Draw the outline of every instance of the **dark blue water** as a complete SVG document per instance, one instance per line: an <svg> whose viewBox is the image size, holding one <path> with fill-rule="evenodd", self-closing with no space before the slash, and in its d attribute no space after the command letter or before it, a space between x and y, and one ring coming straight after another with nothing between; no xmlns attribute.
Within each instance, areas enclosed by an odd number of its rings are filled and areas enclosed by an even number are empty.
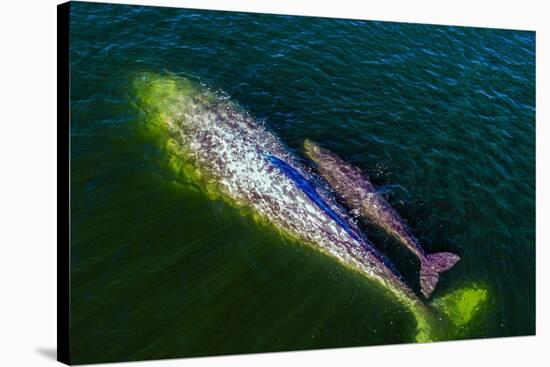
<svg viewBox="0 0 550 367"><path fill-rule="evenodd" d="M463 259L442 278L434 294L435 299L469 284L481 284L489 293L487 305L460 337L471 338L534 334L535 330L535 34L531 32L221 12L100 4L71 3L71 174L72 210L71 351L77 363L413 342L415 323L405 309L360 276L307 247L281 238L275 231L259 226L223 202L209 200L202 192L171 177L156 146L135 131L137 115L131 83L140 72L168 72L199 80L224 93L276 133L293 150L301 156L303 140L310 138L365 171L407 221L428 252L453 251ZM394 262L414 290L418 292L418 264L415 258L384 233L364 226L372 242Z"/></svg>

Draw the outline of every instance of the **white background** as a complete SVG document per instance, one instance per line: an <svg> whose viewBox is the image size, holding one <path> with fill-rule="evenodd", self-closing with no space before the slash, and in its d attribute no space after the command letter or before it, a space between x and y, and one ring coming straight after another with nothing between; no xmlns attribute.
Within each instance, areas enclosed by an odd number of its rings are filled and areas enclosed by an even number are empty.
<svg viewBox="0 0 550 367"><path fill-rule="evenodd" d="M57 1L12 1L3 2L0 14L0 94L0 366L37 366L54 364L56 349L56 9ZM135 366L256 366L307 365L324 366L356 364L362 366L372 365L443 366L493 365L514 366L545 364L550 347L548 318L548 257L549 235L548 210L549 164L548 106L549 30L550 14L541 1L451 1L365 1L339 0L326 2L316 1L282 0L260 1L234 0L164 1L129 1L136 4L159 5L336 17L537 30L537 88L537 336L462 342L449 342L421 345L352 348L332 350L141 362Z"/></svg>

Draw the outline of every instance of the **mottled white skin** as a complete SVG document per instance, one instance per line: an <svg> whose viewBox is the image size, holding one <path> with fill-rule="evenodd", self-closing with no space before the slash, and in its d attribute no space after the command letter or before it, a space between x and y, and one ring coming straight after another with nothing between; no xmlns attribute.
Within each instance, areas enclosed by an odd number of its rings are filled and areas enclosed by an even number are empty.
<svg viewBox="0 0 550 367"><path fill-rule="evenodd" d="M411 289L381 260L381 256L366 238L364 243L359 243L313 202L292 180L266 159L266 155L273 155L289 163L306 178L311 179L312 175L283 145L275 136L230 102L218 99L205 98L200 91L191 89L184 93L172 103L164 118L169 127L171 137L199 171L205 177L235 203L248 206L279 229L335 258L343 264L378 282L390 291L418 317L428 313L426 308ZM347 216L328 193L319 188L319 192L340 216L349 220Z"/></svg>

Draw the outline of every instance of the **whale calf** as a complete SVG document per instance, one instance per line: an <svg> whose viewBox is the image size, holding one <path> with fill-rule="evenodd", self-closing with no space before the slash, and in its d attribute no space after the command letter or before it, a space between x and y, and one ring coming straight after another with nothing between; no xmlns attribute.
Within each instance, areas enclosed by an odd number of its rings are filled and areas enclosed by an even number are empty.
<svg viewBox="0 0 550 367"><path fill-rule="evenodd" d="M361 171L360 169L347 163L331 152L317 145L311 141L305 140L304 147L307 155L317 166L319 172L351 209L367 219L368 221L381 228L394 237L414 254L419 260L421 265L420 274L421 293L428 299L435 288L439 278L439 274L453 267L460 259L458 255L446 252L427 254L403 219L377 192L374 186Z"/></svg>

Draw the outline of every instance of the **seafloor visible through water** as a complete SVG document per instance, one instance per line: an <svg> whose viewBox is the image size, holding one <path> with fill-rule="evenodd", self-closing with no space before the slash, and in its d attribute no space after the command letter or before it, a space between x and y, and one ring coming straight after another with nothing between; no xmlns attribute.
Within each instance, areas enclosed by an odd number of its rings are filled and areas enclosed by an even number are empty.
<svg viewBox="0 0 550 367"><path fill-rule="evenodd" d="M487 300L469 325L456 337L477 338L535 334L535 36L533 32L204 11L119 5L75 3L71 4L71 202L72 206L71 285L71 353L76 363L242 353L412 342L416 325L408 312L375 286L321 253L282 237L268 227L258 225L223 201L211 200L193 186L178 182L163 165L160 150L136 131L136 113L131 86L135 76L144 71L189 76L222 91L279 136L288 147L303 157L302 141L310 138L366 172L408 223L428 252L453 251L463 258L452 270L443 274L433 297L436 301L462 287L480 287L487 291ZM378 229L363 227L374 244L391 258L418 294L418 265L415 257Z"/></svg>

